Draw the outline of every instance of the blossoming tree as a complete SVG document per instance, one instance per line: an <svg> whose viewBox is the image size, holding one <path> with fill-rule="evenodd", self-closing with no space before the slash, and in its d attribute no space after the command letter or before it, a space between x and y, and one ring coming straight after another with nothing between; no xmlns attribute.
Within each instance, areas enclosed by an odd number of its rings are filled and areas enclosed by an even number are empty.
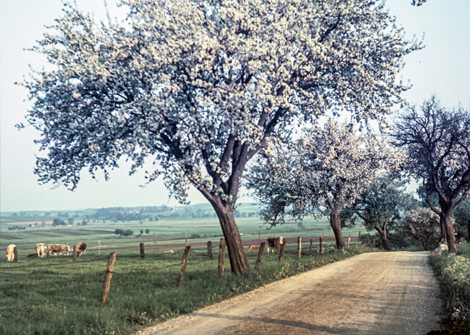
<svg viewBox="0 0 470 335"><path fill-rule="evenodd" d="M323 127L317 126L305 129L298 140L289 146L276 146L276 155L270 155L265 159L259 159L250 173L248 185L260 202L266 205L263 210L265 221L273 224L282 223L287 215L299 219L306 215L329 215L331 227L335 235L337 248L344 248L345 244L342 233L340 217L342 209L353 204L377 177L377 173L386 169L398 168L403 160L403 153L393 149L386 139L381 139L372 132L359 133L352 124L341 124L330 118Z"/></svg>
<svg viewBox="0 0 470 335"><path fill-rule="evenodd" d="M356 224L361 219L363 224L369 232L375 229L379 234L382 241L383 248L388 251L391 251L388 241L388 235L389 229L395 225L401 218L402 213L408 211L413 207L414 203L412 196L406 192L406 181L398 179L395 173L387 173L381 175L367 187L354 202L353 204L342 211L341 220L347 223Z"/></svg>
<svg viewBox="0 0 470 335"><path fill-rule="evenodd" d="M407 167L408 172L416 178L421 179L423 183L428 205L440 218L442 238L447 241L449 252L458 253L452 226L452 215L470 193L470 112L461 108L454 110L449 110L441 106L436 98L432 98L424 102L419 110L415 107L411 107L396 121L396 145L407 148L409 156ZM437 205L431 198L437 194L438 201Z"/></svg>
<svg viewBox="0 0 470 335"><path fill-rule="evenodd" d="M129 13L124 21L109 20L99 23L72 5L65 5L64 12L33 50L45 54L52 67L36 72L25 85L34 104L26 117L41 133L38 144L48 154L38 157L35 171L42 183L53 181L74 189L79 182L81 170L87 168L92 175L101 170L108 176L109 169L117 168L122 157L133 162L131 172L143 167L146 162L154 162L153 171L149 171L149 182L162 175L166 186L179 201L186 201L188 185L192 185L203 194L216 210L227 243L232 272L240 275L250 270L233 215L243 173L249 160L295 120L310 121L326 111L347 110L361 120L377 119L381 124L406 87L395 78L403 63L403 57L422 46L413 41L409 42L385 9L383 2L356 0L327 1L279 0L203 0L120 0Z"/></svg>
<svg viewBox="0 0 470 335"><path fill-rule="evenodd" d="M429 250L430 246L435 241L436 245L440 235L439 222L439 216L429 208L418 207L403 218L400 226L400 230L403 237L421 242L422 245L425 250Z"/></svg>

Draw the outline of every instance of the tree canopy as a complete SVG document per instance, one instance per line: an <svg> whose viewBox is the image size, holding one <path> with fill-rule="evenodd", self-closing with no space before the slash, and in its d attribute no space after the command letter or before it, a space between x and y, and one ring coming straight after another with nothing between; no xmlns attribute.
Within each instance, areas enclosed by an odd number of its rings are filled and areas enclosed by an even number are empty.
<svg viewBox="0 0 470 335"><path fill-rule="evenodd" d="M275 0L210 0L206 1L122 0L129 13L123 23L111 19L97 24L92 16L69 4L64 6L64 13L32 50L46 55L51 67L35 73L25 84L33 104L26 120L41 132L37 142L48 155L38 156L35 172L42 183L53 182L75 189L80 179L80 172L86 168L93 176L102 169L107 179L109 169L117 168L123 158L132 161L132 173L148 162L155 163L147 176L150 182L162 175L165 184L179 201L186 202L188 185L193 184L215 208L227 240L232 267L245 259L232 212L238 195L242 175L249 160L274 137L295 122L310 122L327 111L347 111L360 121L376 120L383 125L393 103L401 101L400 94L408 88L396 79L405 55L421 47L416 41L405 41L403 32L384 8L384 2L356 0L327 1ZM241 260L232 260L233 249L239 250ZM242 266L240 272L248 272L247 266Z"/></svg>

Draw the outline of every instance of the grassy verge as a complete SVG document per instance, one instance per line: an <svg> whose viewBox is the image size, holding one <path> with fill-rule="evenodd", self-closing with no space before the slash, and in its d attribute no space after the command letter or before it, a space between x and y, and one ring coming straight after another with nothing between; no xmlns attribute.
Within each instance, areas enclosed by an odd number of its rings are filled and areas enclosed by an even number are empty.
<svg viewBox="0 0 470 335"><path fill-rule="evenodd" d="M430 257L430 263L438 279L441 290L441 297L444 303L444 311L443 322L448 325L456 327L463 327L470 332L470 244L460 244L458 247L460 255L456 256L444 251L441 257Z"/></svg>
<svg viewBox="0 0 470 335"><path fill-rule="evenodd" d="M201 248L192 250L185 278L182 287L176 287L176 282L179 275L182 251L172 254L149 254L143 259L123 251L118 253L107 304L101 308L100 300L107 260L105 256L92 255L80 258L78 262L71 263L70 258L60 257L37 259L27 259L20 263L2 265L0 273L0 334L130 334L147 325L174 317L254 289L268 283L368 251L365 247L352 247L346 250L337 250L331 249L322 254L316 253L310 258L305 253L299 262L296 258L296 251L293 246L287 250L284 263L279 264L277 255L264 255L259 270L253 270L248 276L232 276L227 265L225 277L219 278L217 272L218 258L207 260L207 251ZM255 263L257 253L250 253L249 259L251 266Z"/></svg>

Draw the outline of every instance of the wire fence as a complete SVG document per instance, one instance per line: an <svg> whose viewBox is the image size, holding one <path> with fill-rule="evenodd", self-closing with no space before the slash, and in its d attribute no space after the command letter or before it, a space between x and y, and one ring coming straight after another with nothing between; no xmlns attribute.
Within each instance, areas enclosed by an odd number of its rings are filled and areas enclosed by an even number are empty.
<svg viewBox="0 0 470 335"><path fill-rule="evenodd" d="M110 271L102 272L91 274L87 273L86 277L82 277L75 279L67 280L51 281L34 284L17 284L13 286L1 286L0 291L6 291L22 289L27 289L41 287L50 287L67 284L80 282L81 283L93 281L100 277L102 278L107 275ZM69 261L65 263L48 264L40 265L33 265L29 264L25 266L1 267L0 271L9 270L16 270L36 268L62 267L67 267L71 265L79 266L88 263L104 262L108 261L108 257L100 257L102 258L80 261ZM156 272L181 266L180 278L184 276L182 263L178 262L164 266L150 268L138 271L128 271L124 268L117 271L112 271L111 273L120 277L134 276L145 273ZM299 249L301 249L303 244L313 243L313 237L302 237L302 242L297 238L286 238L287 243L294 245L292 242L300 241ZM0 311L18 310L22 308L43 305L46 301L41 302L5 308L0 309ZM208 250L208 254L212 256L212 248L219 247L219 243L213 243L211 242L207 244ZM191 261L192 266L211 261L212 257L196 261ZM323 245L323 239L317 237L315 243L319 242L321 247L328 248L327 244ZM360 235L355 238L348 237L348 246L351 241L360 241ZM139 255L123 255L118 258L135 258ZM246 246L255 241L244 241ZM199 243L198 246L204 246L204 243ZM146 249L141 247L141 253ZM152 249L148 246L147 250ZM186 267L183 268L185 272ZM220 259L219 266L220 268Z"/></svg>

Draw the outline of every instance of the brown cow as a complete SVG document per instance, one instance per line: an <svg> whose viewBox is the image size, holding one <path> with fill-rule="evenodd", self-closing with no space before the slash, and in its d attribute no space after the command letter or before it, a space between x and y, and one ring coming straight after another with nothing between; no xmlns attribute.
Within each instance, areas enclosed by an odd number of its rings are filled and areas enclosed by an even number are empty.
<svg viewBox="0 0 470 335"><path fill-rule="evenodd" d="M55 257L56 253L59 253L61 255L68 255L69 251L70 253L70 248L68 245L58 244L47 245L47 255L54 255Z"/></svg>
<svg viewBox="0 0 470 335"><path fill-rule="evenodd" d="M81 255L86 253L86 248L87 246L85 242L81 242L75 245L78 257L79 256L81 256Z"/></svg>
<svg viewBox="0 0 470 335"><path fill-rule="evenodd" d="M47 248L45 243L38 243L35 248L37 255L37 257L44 257L46 256Z"/></svg>
<svg viewBox="0 0 470 335"><path fill-rule="evenodd" d="M249 247L249 251L258 251L260 247L261 246L255 245L250 245Z"/></svg>
<svg viewBox="0 0 470 335"><path fill-rule="evenodd" d="M274 249L276 249L285 242L285 238L281 237L272 236L267 238L268 245L267 247L267 251L268 255L269 253L270 247L274 255ZM279 245L277 244L277 240L279 237Z"/></svg>
<svg viewBox="0 0 470 335"><path fill-rule="evenodd" d="M13 244L11 244L7 247L6 254L7 261L13 261L14 259L14 248L17 246Z"/></svg>

